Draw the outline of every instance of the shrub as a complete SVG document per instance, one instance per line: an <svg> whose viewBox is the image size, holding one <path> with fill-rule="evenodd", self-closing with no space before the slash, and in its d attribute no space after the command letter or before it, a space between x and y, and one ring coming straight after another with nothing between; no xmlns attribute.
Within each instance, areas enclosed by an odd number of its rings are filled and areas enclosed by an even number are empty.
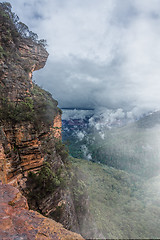
<svg viewBox="0 0 160 240"><path fill-rule="evenodd" d="M25 121L30 120L32 120L34 115L33 102L32 98L28 97L26 97L22 100L24 101L16 102L12 102L10 101L6 98L1 98L0 101L1 102L0 107L0 119L1 121L6 120L6 121L10 120L16 123L17 122Z"/></svg>
<svg viewBox="0 0 160 240"><path fill-rule="evenodd" d="M40 88L38 85L34 84L33 87L32 91L31 89L31 94L33 101L34 108L35 114L34 121L36 126L40 127L41 123L44 122L49 125L52 125L53 123L54 118L58 111L57 104L58 104L56 100L53 99L51 94L48 92Z"/></svg>
<svg viewBox="0 0 160 240"><path fill-rule="evenodd" d="M47 45L47 43L45 39L38 40L38 35L29 30L28 26L27 26L23 23L19 21L19 17L13 12L12 13L12 8L11 4L7 2L2 2L4 3L0 3L0 20L3 23L7 24L8 30L10 30L10 36L16 41L15 35L16 36L23 38L29 39L38 44L42 46L42 47L46 47Z"/></svg>
<svg viewBox="0 0 160 240"><path fill-rule="evenodd" d="M61 186L62 178L62 177L58 171L56 175L51 169L51 167L49 163L47 162L45 162L39 172L35 173L31 172L28 174L28 179L27 183L29 188L29 191L28 196L30 201L35 200L36 200L38 204L41 200L41 199L50 194L54 192L57 188Z"/></svg>
<svg viewBox="0 0 160 240"><path fill-rule="evenodd" d="M2 46L0 46L0 58L4 58L2 57L6 56L6 53Z"/></svg>
<svg viewBox="0 0 160 240"><path fill-rule="evenodd" d="M63 161L66 162L69 155L69 151L66 145L61 142L63 141L59 140L57 140L56 139L55 144L56 153L60 155Z"/></svg>
<svg viewBox="0 0 160 240"><path fill-rule="evenodd" d="M10 120L14 122L15 123L25 121L29 121L33 122L38 131L42 125L42 121L43 122L47 125L53 125L53 121L55 116L59 110L57 106L57 101L53 99L50 93L42 89L36 85L34 85L30 95L24 97L20 100L15 101L17 102L12 102L8 99L4 97L2 97L3 95L3 89L4 88L0 87L0 120L2 121L6 121ZM0 50L1 52L1 47Z"/></svg>

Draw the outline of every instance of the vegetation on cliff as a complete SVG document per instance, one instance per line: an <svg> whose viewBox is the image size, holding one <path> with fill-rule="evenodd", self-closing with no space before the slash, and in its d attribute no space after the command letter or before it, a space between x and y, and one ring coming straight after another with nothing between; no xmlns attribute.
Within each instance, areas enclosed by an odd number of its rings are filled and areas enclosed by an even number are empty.
<svg viewBox="0 0 160 240"><path fill-rule="evenodd" d="M82 231L84 218L89 217L88 210L88 197L85 184L83 180L80 176L82 171L77 172L77 168L71 164L71 159L68 154L66 147L60 140L55 140L52 146L50 140L48 142L48 148L44 150L47 151L47 159L44 163L40 170L36 173L30 172L28 176L27 183L26 195L28 200L29 205L32 209L37 210L44 215L52 218L57 221L61 222L68 229L80 232ZM59 156L63 164L57 165L57 161L54 155L54 150L56 153L56 157ZM51 206L49 206L49 212L45 205L52 200ZM77 218L75 225L71 222L73 221L69 218ZM70 211L72 211L72 216L66 216L71 214ZM69 210L70 207L73 210Z"/></svg>
<svg viewBox="0 0 160 240"><path fill-rule="evenodd" d="M38 35L29 30L28 26L27 26L19 20L19 17L13 12L12 11L12 7L10 3L8 2L2 2L4 3L0 3L0 21L5 24L3 24L1 30L1 34L2 44L6 47L12 39L13 39L15 43L17 43L19 39L19 38L28 39L43 46L44 48L47 44L45 39L38 40ZM1 56L5 55L5 50L4 52L2 45L0 48L0 52ZM6 24L7 26L7 32L6 29Z"/></svg>
<svg viewBox="0 0 160 240"><path fill-rule="evenodd" d="M57 101L52 98L51 94L32 83L32 72L41 68L45 65L48 55L47 51L44 49L45 41L41 40L37 41L37 35L28 30L27 26L20 22L18 17L11 11L11 5L8 3L0 3L0 29L1 33L0 38L0 71L1 75L0 82L0 148L3 152L0 155L0 172L3 178L9 182L13 181L27 197L31 208L39 211L43 214L59 221L67 228L79 230L76 213L79 206L83 206L84 202L78 205L78 193L82 198L83 194L82 182L80 185L75 179L75 174L69 175L72 168L69 163L68 152L65 146L60 139L61 135L56 135L60 138L56 140L55 133L57 129L61 132L61 127L56 127L54 123L56 116L59 122L62 111L57 107Z"/></svg>
<svg viewBox="0 0 160 240"><path fill-rule="evenodd" d="M15 96L14 102L8 96L8 87L5 81L10 81L10 79L6 79L8 71L12 71L11 81L13 81L13 77L16 78L23 78L21 82L29 80L27 76L31 70L35 62L28 63L27 60L22 59L19 49L21 42L24 42L25 40L30 41L30 44L34 43L43 46L45 41L41 40L38 41L38 36L29 30L27 26L19 21L19 19L17 15L11 11L11 7L10 3L4 3L0 3L0 59L2 59L0 66L0 72L4 77L5 79L2 78L0 84L0 121L11 121L14 123L25 121L31 121L37 123L35 124L45 121L49 124L53 124L53 119L57 111L61 111L57 107L57 102L52 98L51 94L45 91L36 85L30 86L30 91L23 92L23 94ZM17 76L13 73L17 70ZM10 87L14 83L10 82ZM22 71L22 67L25 69L23 69L24 73ZM20 68L21 63L23 66Z"/></svg>
<svg viewBox="0 0 160 240"><path fill-rule="evenodd" d="M0 72L2 76L0 80L0 121L12 121L14 124L25 121L30 121L35 123L35 125L40 126L43 121L50 125L52 124L56 113L60 111L57 107L57 101L55 101L49 93L43 90L36 85L31 82L32 73L35 68L38 69L44 66L48 56L48 54L44 48L44 42L46 41L40 40L39 42L37 35L30 31L26 25L19 21L19 19L17 15L11 11L12 7L11 7L10 3L5 2L0 4L0 61Z"/></svg>
<svg viewBox="0 0 160 240"><path fill-rule="evenodd" d="M13 102L12 102L7 98L3 97L3 91L4 91L3 87L0 87L0 121L12 121L13 123L17 123L25 121L29 121L34 122L35 126L40 127L43 121L46 124L52 125L53 123L54 117L57 113L58 111L61 115L61 111L57 106L57 101L53 99L50 93L40 88L38 85L34 84L32 90L31 88L31 93L29 93L25 96L21 96L21 99L17 99L17 101Z"/></svg>
<svg viewBox="0 0 160 240"><path fill-rule="evenodd" d="M45 162L41 168L37 173L31 172L29 172L28 177L28 183L29 189L28 196L30 201L34 200L35 202L36 200L36 205L38 206L40 201L45 197L50 194L53 194L55 190L59 187L62 187L64 184L64 179L62 178L60 168L55 174L51 169L51 165L47 162Z"/></svg>

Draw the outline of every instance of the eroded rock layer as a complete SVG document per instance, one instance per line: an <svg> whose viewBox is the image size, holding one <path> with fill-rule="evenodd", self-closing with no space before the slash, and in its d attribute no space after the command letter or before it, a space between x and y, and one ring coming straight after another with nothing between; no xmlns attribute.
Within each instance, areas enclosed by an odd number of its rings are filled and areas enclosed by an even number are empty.
<svg viewBox="0 0 160 240"><path fill-rule="evenodd" d="M57 101L53 100L51 95L32 83L32 72L40 69L44 67L48 56L47 52L42 45L38 44L30 39L25 39L18 35L16 39L14 36L15 30L11 23L0 17L0 30L1 28L0 42L1 52L3 49L0 60L0 140L0 178L3 183L12 182L13 184L22 183L21 179L26 178L28 171L36 171L40 168L47 157L45 152L41 149L44 148L44 143L51 134L56 138L61 139L61 114L57 107ZM47 138L42 141L41 140L43 135ZM48 123L48 119L51 121Z"/></svg>
<svg viewBox="0 0 160 240"><path fill-rule="evenodd" d="M2 11L8 9L9 3L4 3L4 10L3 3L0 3L0 179L3 184L9 184L18 188L27 199L31 209L38 210L46 216L52 217L55 220L60 222L68 229L79 232L79 226L78 219L76 215L76 208L73 199L73 193L66 184L66 179L67 173L66 169L68 153L61 141L61 129L62 125L61 116L61 110L57 107L58 102L51 97L53 96L32 82L32 75L33 71L43 68L49 55L42 45L28 37L24 37L18 33L12 18L13 14L9 11ZM12 198L9 200L1 199L1 217L0 232L0 239L14 239L22 237L22 239L71 239L72 236L58 224L51 220L49 220L35 212L27 210L26 200L16 200L17 202L12 203L14 198L17 199L17 189L5 185L6 191L1 185L4 191L0 192L1 197ZM21 208L16 208L18 203ZM68 174L68 179L72 177ZM63 232L63 238L60 237ZM64 238L65 234L68 238ZM6 195L11 189L11 192ZM10 197L15 194L15 197Z"/></svg>
<svg viewBox="0 0 160 240"><path fill-rule="evenodd" d="M58 223L51 219L45 217L40 214L36 211L28 210L28 206L26 198L22 196L19 190L9 185L0 185L0 239L5 240L9 240L22 239L31 240L35 239L42 240L73 240L84 239L80 235L64 229L62 225Z"/></svg>

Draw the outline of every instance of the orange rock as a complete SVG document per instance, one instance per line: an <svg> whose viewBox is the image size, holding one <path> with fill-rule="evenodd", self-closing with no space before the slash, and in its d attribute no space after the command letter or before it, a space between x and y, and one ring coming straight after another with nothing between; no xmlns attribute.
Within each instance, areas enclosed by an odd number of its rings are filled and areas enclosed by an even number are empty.
<svg viewBox="0 0 160 240"><path fill-rule="evenodd" d="M3 183L7 183L7 179L6 168L6 157L4 151L4 149L1 143L0 146L0 179Z"/></svg>
<svg viewBox="0 0 160 240"><path fill-rule="evenodd" d="M58 139L62 139L62 132L61 131L62 127L62 123L61 116L59 113L54 119L53 127L53 131L54 137Z"/></svg>
<svg viewBox="0 0 160 240"><path fill-rule="evenodd" d="M62 225L58 223L51 219L45 217L40 214L36 211L28 210L28 206L26 198L21 195L19 191L15 188L9 185L5 185L1 184L0 187L0 240L7 240L24 239L31 240L35 239L40 240L76 240L84 239L80 235L64 229Z"/></svg>
<svg viewBox="0 0 160 240"><path fill-rule="evenodd" d="M58 113L54 120L53 124L53 128L46 128L44 125L44 130L39 133L35 131L35 126L29 122L25 122L19 123L13 126L9 123L1 127L0 131L0 180L4 183L8 183L12 182L15 187L17 183L24 176L26 179L28 171L32 171L36 172L40 169L43 164L45 158L46 158L45 154L42 150L43 141L45 143L51 134L56 138L61 139L61 125L62 127L61 115ZM40 138L41 135L43 135L43 139ZM53 140L54 142L54 138L52 136Z"/></svg>

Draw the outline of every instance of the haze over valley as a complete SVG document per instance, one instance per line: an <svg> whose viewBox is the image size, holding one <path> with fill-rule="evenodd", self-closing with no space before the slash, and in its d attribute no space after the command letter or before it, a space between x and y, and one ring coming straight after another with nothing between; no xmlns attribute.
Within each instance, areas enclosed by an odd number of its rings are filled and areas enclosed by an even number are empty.
<svg viewBox="0 0 160 240"><path fill-rule="evenodd" d="M63 224L65 228L80 234L86 239L160 239L160 93L160 0L27 0L8 0L9 3L0 3L0 23L2 28L0 42L1 71L3 75L0 80L0 169L0 179L5 184L7 180L15 184L28 200L30 209L38 211L43 215ZM9 209L15 210L14 205L11 201L6 203ZM73 234L63 228L64 233ZM52 232L53 222L49 220ZM81 240L81 235L74 234Z"/></svg>

